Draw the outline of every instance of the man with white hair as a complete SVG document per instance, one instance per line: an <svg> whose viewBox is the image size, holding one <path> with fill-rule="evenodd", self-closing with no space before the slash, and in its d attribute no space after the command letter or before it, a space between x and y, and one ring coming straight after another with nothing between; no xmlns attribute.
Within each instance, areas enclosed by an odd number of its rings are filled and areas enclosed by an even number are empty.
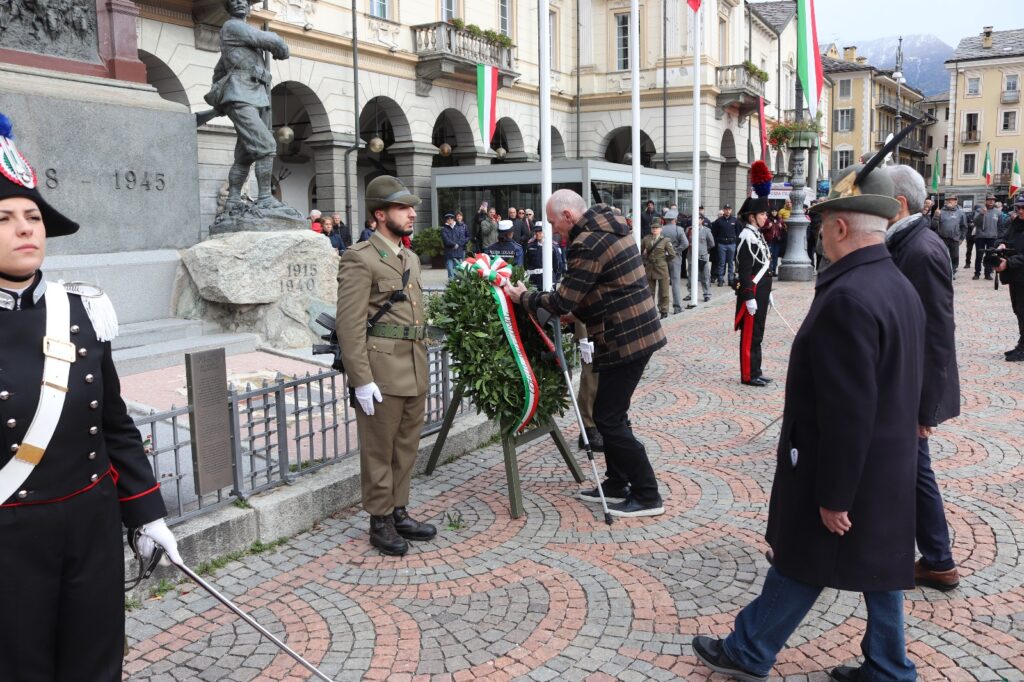
<svg viewBox="0 0 1024 682"><path fill-rule="evenodd" d="M628 417L632 396L653 353L667 344L645 274L640 252L625 219L605 203L588 208L582 197L571 190L559 190L553 193L546 206L547 218L557 239L568 239L567 270L557 290L549 292L528 292L524 284L506 285L506 291L514 302L533 312L542 307L560 316L571 315L586 325L588 338L594 343L593 370L600 374L593 409L593 419L603 439L607 470L606 481L601 485L612 515L628 517L663 515L664 508L656 477L643 444L633 434ZM601 503L597 488L580 492L580 498L591 503Z"/></svg>
<svg viewBox="0 0 1024 682"><path fill-rule="evenodd" d="M916 681L916 669L906 656L903 621L903 590L914 587L914 500L918 411L922 382L925 315L916 291L895 266L884 243L888 222L900 210L888 173L877 168L856 179L864 167L856 165L834 185L831 197L810 209L821 214L825 255L834 263L817 277L815 298L791 348L782 424L766 536L774 554L760 595L736 616L734 631L724 641L700 635L692 641L695 655L712 670L746 681L766 680L779 652L825 588L862 592L867 606L867 626L860 646L866 659L861 667L841 666L829 672L834 681L877 680L900 682Z"/></svg>
<svg viewBox="0 0 1024 682"><path fill-rule="evenodd" d="M951 551L950 538L942 498L931 464L928 438L940 423L960 414L960 388L955 343L954 296L951 265L946 247L941 238L929 228L929 219L920 213L926 193L923 177L910 166L897 165L888 168L894 187L894 197L902 205L886 234L886 243L896 265L917 291L925 310L926 324L923 385L918 415L918 455L916 501L916 541L922 557L915 565L915 581L917 585L947 591L957 587L960 578Z"/></svg>

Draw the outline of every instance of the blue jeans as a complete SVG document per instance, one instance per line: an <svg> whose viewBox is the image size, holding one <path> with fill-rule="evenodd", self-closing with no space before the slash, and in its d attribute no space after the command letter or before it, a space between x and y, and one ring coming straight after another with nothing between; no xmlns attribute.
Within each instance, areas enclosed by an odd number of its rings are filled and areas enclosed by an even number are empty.
<svg viewBox="0 0 1024 682"><path fill-rule="evenodd" d="M445 259L448 280L453 280L455 273L455 269L458 264L462 262L462 259L449 257Z"/></svg>
<svg viewBox="0 0 1024 682"><path fill-rule="evenodd" d="M724 641L724 649L729 658L749 672L760 675L769 675L778 654L814 604L822 589L785 577L772 566L768 572L761 594L745 607L736 618L734 632ZM899 591L863 593L868 613L866 630L860 646L866 659L860 671L860 679L869 682L909 682L917 679L915 666L906 656L903 614L903 593Z"/></svg>
<svg viewBox="0 0 1024 682"><path fill-rule="evenodd" d="M717 279L720 284L724 281L726 273L726 269L728 269L728 281L732 281L735 277L735 257L737 249L737 245L733 243L731 244L718 244L718 251Z"/></svg>
<svg viewBox="0 0 1024 682"><path fill-rule="evenodd" d="M956 567L951 553L950 538L941 493L937 485L931 462L928 439L919 439L916 487L916 534L917 544L922 556L922 564L930 570L943 571Z"/></svg>
<svg viewBox="0 0 1024 682"><path fill-rule="evenodd" d="M774 275L777 271L778 261L782 251L782 243L776 242L769 245L771 255L771 259L769 271Z"/></svg>

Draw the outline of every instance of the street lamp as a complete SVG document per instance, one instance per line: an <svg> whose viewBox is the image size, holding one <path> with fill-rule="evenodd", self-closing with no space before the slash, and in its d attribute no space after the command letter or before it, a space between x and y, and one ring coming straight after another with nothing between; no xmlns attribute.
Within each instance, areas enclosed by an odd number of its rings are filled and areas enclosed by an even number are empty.
<svg viewBox="0 0 1024 682"><path fill-rule="evenodd" d="M891 77L896 81L897 87L896 105L897 111L895 122L895 129L894 134L897 134L902 128L901 103L901 85L905 80L902 72L903 64L902 41L901 35L898 42L895 69ZM894 150L894 157L896 165L900 163L899 150L898 143Z"/></svg>

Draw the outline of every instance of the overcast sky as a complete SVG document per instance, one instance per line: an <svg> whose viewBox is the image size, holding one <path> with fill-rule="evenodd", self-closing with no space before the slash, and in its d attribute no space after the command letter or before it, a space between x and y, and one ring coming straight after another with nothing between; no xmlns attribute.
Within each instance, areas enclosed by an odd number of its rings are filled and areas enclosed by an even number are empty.
<svg viewBox="0 0 1024 682"><path fill-rule="evenodd" d="M983 26L992 25L997 30L1024 29L1024 0L972 0L965 2L958 0L816 0L814 4L817 19L819 44L837 42L841 47L858 41L901 35L933 34L955 49L961 38L980 33Z"/></svg>

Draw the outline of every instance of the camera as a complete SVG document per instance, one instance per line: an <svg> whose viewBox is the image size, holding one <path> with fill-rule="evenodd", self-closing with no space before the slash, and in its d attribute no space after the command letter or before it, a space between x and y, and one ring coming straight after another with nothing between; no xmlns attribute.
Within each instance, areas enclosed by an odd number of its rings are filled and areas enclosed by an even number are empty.
<svg viewBox="0 0 1024 682"><path fill-rule="evenodd" d="M990 247L983 250L981 256L983 266L988 270L995 270L1000 264L1001 260L1010 258L1017 255L1018 251L1012 248L1006 247L999 248L995 247ZM998 290L1000 279L997 275L995 279L994 288Z"/></svg>

